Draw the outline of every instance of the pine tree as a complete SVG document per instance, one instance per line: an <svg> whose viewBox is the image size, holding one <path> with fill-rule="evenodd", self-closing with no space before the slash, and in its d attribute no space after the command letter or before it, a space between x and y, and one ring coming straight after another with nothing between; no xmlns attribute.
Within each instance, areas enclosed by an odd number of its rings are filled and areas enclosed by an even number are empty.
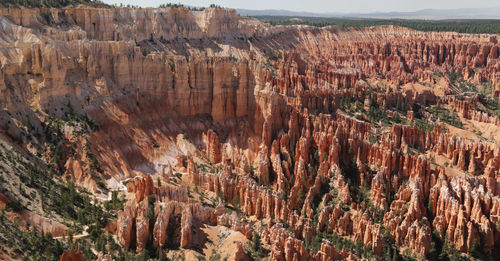
<svg viewBox="0 0 500 261"><path fill-rule="evenodd" d="M251 247L254 252L259 253L261 250L261 239L258 233L254 231L253 236Z"/></svg>

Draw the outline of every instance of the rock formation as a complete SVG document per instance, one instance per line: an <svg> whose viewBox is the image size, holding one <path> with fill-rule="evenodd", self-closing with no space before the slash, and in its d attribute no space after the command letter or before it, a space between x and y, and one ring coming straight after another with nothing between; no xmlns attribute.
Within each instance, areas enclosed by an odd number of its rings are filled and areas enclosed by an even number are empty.
<svg viewBox="0 0 500 261"><path fill-rule="evenodd" d="M81 251L79 246L77 251L75 251L73 247L71 247L69 252L63 251L63 252L59 259L61 261L84 261Z"/></svg>
<svg viewBox="0 0 500 261"><path fill-rule="evenodd" d="M211 163L216 164L221 162L222 158L222 157L219 138L217 134L212 130L209 130L206 135L206 149L207 157Z"/></svg>
<svg viewBox="0 0 500 261"><path fill-rule="evenodd" d="M45 168L31 168L25 175L16 169L20 163L2 164L19 156L1 155L1 170L21 173L6 180L6 191L0 192L0 208L12 212L16 196L35 183L29 174L45 171L56 172L97 195L95 202L108 201L107 192L124 194L124 209L112 209L107 231L115 234L120 247L140 254L152 248L172 255L206 248L208 229L226 227L236 239L232 246L236 250L229 259L246 260L266 252L272 260L350 260L398 257L402 248L416 258L433 259L433 241L437 240L466 255L482 247L481 254L489 256L498 245L500 206L500 161L498 103L500 92L500 46L495 35L425 32L390 26L343 29L337 27L275 26L237 15L236 11L217 8L194 11L184 8L100 8L72 7L61 9L0 8L0 99L3 110L0 114L0 136L4 142L35 162L43 162ZM62 221L67 217L30 203L28 210ZM266 251L248 250L255 234L263 240ZM61 260L71 260L82 255L72 249L61 256ZM46 224L19 214L27 224L43 228ZM61 237L67 228L54 221L52 231ZM19 200L24 204L38 200L34 193Z"/></svg>

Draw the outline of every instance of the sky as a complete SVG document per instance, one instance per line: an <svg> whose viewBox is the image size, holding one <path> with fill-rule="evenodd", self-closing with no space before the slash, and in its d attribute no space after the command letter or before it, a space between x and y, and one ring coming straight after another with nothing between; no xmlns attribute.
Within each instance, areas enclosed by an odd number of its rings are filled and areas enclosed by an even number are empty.
<svg viewBox="0 0 500 261"><path fill-rule="evenodd" d="M476 8L488 8L500 6L500 0L169 0L101 0L109 4L120 4L118 3L137 5L145 7L156 7L163 3L180 3L185 5L201 7L202 6L206 7L213 3L228 8L237 8L258 10L271 9L278 9L294 11L298 11L322 13L334 12L351 13L393 12L392 11L404 12L415 11L428 8L437 9Z"/></svg>

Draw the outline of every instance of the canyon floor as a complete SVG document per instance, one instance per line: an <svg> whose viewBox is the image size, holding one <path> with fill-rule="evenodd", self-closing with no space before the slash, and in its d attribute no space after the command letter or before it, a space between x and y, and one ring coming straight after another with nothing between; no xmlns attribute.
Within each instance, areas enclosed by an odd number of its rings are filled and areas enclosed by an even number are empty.
<svg viewBox="0 0 500 261"><path fill-rule="evenodd" d="M235 10L212 8L197 11L182 7L150 8L85 7L60 8L0 8L0 260L342 260L498 260L500 249L500 56L499 35L444 32L424 32L393 26L354 28L271 25L252 18L237 15Z"/></svg>

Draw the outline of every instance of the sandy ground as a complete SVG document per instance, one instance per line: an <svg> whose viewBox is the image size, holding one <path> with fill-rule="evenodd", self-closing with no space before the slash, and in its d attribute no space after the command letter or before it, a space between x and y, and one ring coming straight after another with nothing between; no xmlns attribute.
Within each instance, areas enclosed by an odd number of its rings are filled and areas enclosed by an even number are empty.
<svg viewBox="0 0 500 261"><path fill-rule="evenodd" d="M198 260L203 257L205 261L217 255L221 258L216 260L224 260L226 257L228 261L232 260L236 251L236 242L240 241L245 245L249 240L240 232L235 231L223 226L214 226L204 225L200 230L208 236L203 246L197 251L190 249L181 249L167 252L167 257L174 261L180 259L183 254L185 260Z"/></svg>
<svg viewBox="0 0 500 261"><path fill-rule="evenodd" d="M445 169L445 174L448 176L463 176L468 174L458 169L452 167L451 163L452 162L445 157L446 156L435 154L437 153L428 151L426 154L427 158L434 158L434 160L435 164L431 164L431 168L434 168L438 166L443 166ZM448 164L448 166L445 165L446 161Z"/></svg>
<svg viewBox="0 0 500 261"><path fill-rule="evenodd" d="M474 121L466 119L461 117L462 123L465 130L461 130L456 128L453 129L457 129L455 133L459 135L463 135L463 137L475 140L482 140L480 139L487 140L493 142L500 142L500 128L493 124Z"/></svg>

